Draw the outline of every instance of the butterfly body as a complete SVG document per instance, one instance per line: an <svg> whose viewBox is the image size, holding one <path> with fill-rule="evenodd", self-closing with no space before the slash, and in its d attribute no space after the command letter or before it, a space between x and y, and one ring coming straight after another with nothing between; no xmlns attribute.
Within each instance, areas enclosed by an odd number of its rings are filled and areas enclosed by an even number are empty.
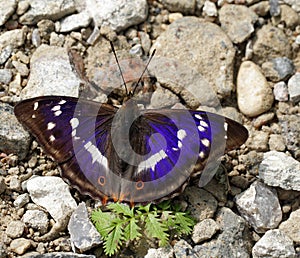
<svg viewBox="0 0 300 258"><path fill-rule="evenodd" d="M234 149L244 143L248 136L247 130L241 125L234 121L219 115L206 112L181 109L143 110L139 109L135 101L130 99L120 109L114 106L76 98L60 96L46 96L25 100L16 105L15 113L19 121L35 136L46 152L58 162L62 170L62 177L83 193L104 201L109 200L133 203L142 203L155 202L172 197L182 191L189 180L194 166L197 162L204 166L212 160L216 159L226 151Z"/></svg>

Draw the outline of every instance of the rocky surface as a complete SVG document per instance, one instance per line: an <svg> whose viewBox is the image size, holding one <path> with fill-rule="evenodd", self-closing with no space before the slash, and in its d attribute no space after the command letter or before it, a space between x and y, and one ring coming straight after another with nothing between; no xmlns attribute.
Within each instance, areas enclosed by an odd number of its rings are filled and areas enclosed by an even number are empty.
<svg viewBox="0 0 300 258"><path fill-rule="evenodd" d="M98 202L83 195L65 183L59 175L60 168L44 151L28 132L17 121L12 107L22 99L46 95L82 96L102 102L121 104L125 93L115 59L108 40L113 41L126 82L137 80L144 69L148 57L156 48L156 53L149 65L146 75L155 79L145 79L142 90L138 89L137 94L147 108L179 108L208 109L214 112L220 111L245 125L249 132L249 138L243 146L226 154L222 159L222 166L228 173L230 191L227 191L226 177L218 173L212 181L203 188L199 189L198 180L192 179L183 193L173 200L191 212L197 223L191 236L173 239L170 246L159 248L142 238L137 243L122 247L118 257L237 257L300 257L300 180L299 176L300 154L300 0L266 1L249 0L245 1L160 0L148 1L144 0L132 1L127 0L105 1L50 0L0 1L0 223L0 257L84 257L88 258L104 257L101 239L88 219L91 210L99 206Z"/></svg>

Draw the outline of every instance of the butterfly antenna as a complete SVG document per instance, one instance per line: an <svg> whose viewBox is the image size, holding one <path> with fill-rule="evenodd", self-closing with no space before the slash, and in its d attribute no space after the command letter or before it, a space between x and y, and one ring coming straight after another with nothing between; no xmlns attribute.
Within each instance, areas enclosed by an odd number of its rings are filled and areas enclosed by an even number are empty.
<svg viewBox="0 0 300 258"><path fill-rule="evenodd" d="M132 90L132 95L134 95L135 91L137 88L142 79L142 78L148 67L150 62L151 62L152 59L155 54L156 50L157 49L154 49L150 57L149 58L147 63L140 77L139 78L139 79L135 86L133 92Z"/></svg>
<svg viewBox="0 0 300 258"><path fill-rule="evenodd" d="M130 95L128 93L128 91L127 86L124 78L123 75L119 62L117 57L113 43L110 41L109 40L111 48L116 60L120 73L125 89L126 93L126 96Z"/></svg>

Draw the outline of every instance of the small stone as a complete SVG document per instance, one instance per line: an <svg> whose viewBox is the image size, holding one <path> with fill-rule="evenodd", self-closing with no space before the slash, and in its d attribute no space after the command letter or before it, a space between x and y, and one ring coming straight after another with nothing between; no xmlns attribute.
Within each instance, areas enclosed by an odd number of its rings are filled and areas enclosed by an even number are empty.
<svg viewBox="0 0 300 258"><path fill-rule="evenodd" d="M60 177L48 176L39 176L29 179L27 182L27 189L33 202L43 207L48 211L55 221L59 221L67 216L76 209L77 205L70 193L69 187Z"/></svg>
<svg viewBox="0 0 300 258"><path fill-rule="evenodd" d="M187 200L190 204L190 208L189 209L191 213L191 215L199 221L204 220L202 219L212 218L217 208L217 200L211 194L204 190L197 187L191 186L193 187L187 187L184 192L184 195Z"/></svg>
<svg viewBox="0 0 300 258"><path fill-rule="evenodd" d="M182 13L170 13L169 16L169 22L171 23L183 17Z"/></svg>
<svg viewBox="0 0 300 258"><path fill-rule="evenodd" d="M0 176L0 194L4 193L7 187L6 188L5 180L3 176Z"/></svg>
<svg viewBox="0 0 300 258"><path fill-rule="evenodd" d="M183 0L158 0L171 12L178 12L186 14L193 14L195 11L195 2L197 1Z"/></svg>
<svg viewBox="0 0 300 258"><path fill-rule="evenodd" d="M291 213L288 219L280 224L279 229L280 230L283 232L290 238L298 245L300 242L300 209L298 209L292 212Z"/></svg>
<svg viewBox="0 0 300 258"><path fill-rule="evenodd" d="M269 187L258 181L255 181L250 187L250 188L235 197L235 200L238 210L242 216L254 228L257 233L263 233L269 229L276 228L281 221L282 217L282 213L279 201L277 196L276 191Z"/></svg>
<svg viewBox="0 0 300 258"><path fill-rule="evenodd" d="M262 73L260 69L257 65L250 61L244 61L241 65L239 69L237 80L237 92L238 106L242 113L248 116L253 117L261 114L267 111L272 107L273 101L273 95L272 90L269 85Z"/></svg>
<svg viewBox="0 0 300 258"><path fill-rule="evenodd" d="M0 0L0 7L1 5L0 12L0 26L4 25L5 23L10 17L14 12L16 7L17 7L17 1L15 0Z"/></svg>
<svg viewBox="0 0 300 258"><path fill-rule="evenodd" d="M69 96L78 97L79 86L81 82L77 75L74 72L71 66L69 57L66 49L64 48L57 47L45 45L41 45L34 53L31 58L30 66L31 68L30 73L30 77L26 87L22 91L20 95L22 99L31 98L36 96L53 95L64 95ZM57 87L58 84L61 87Z"/></svg>
<svg viewBox="0 0 300 258"><path fill-rule="evenodd" d="M151 41L149 35L147 33L141 31L137 33L139 34L138 35L140 39L141 44L143 49L146 54L149 53L151 46Z"/></svg>
<svg viewBox="0 0 300 258"><path fill-rule="evenodd" d="M8 83L10 82L12 78L12 74L11 70L7 69L0 69L0 83L6 84L10 84Z"/></svg>
<svg viewBox="0 0 300 258"><path fill-rule="evenodd" d="M283 258L287 257L292 258L296 256L295 250L293 245L293 241L285 234L281 231L277 229L273 229L275 230L270 230L266 232L262 238L253 246L252 252L253 258L269 257L272 258Z"/></svg>
<svg viewBox="0 0 300 258"><path fill-rule="evenodd" d="M14 191L20 191L21 189L21 183L19 179L18 180L18 176L14 175L12 177L11 175L9 188Z"/></svg>
<svg viewBox="0 0 300 258"><path fill-rule="evenodd" d="M25 226L23 222L19 221L11 221L7 226L5 232L10 238L14 239L22 236L23 232L24 232Z"/></svg>
<svg viewBox="0 0 300 258"><path fill-rule="evenodd" d="M285 82L281 81L282 82L279 82L275 84L274 85L273 92L275 99L275 100L282 101L288 101L289 97L288 96L288 88Z"/></svg>
<svg viewBox="0 0 300 258"><path fill-rule="evenodd" d="M252 134L250 134L250 136L247 141L246 144L251 150L263 151L267 151L268 149L269 133L262 131L256 131Z"/></svg>
<svg viewBox="0 0 300 258"><path fill-rule="evenodd" d="M254 4L249 7L252 11L254 11L257 15L261 16L265 16L269 13L270 7L269 1L261 1L259 2Z"/></svg>
<svg viewBox="0 0 300 258"><path fill-rule="evenodd" d="M31 241L27 239L23 238L17 238L19 239L14 239L10 244L10 246L11 250L19 255L21 255L25 253L31 246Z"/></svg>
<svg viewBox="0 0 300 258"><path fill-rule="evenodd" d="M269 113L265 113L259 116L253 120L253 125L255 128L259 128L264 125L268 124L272 119L273 121L273 119L275 115L275 114L271 112Z"/></svg>
<svg viewBox="0 0 300 258"><path fill-rule="evenodd" d="M20 194L13 203L15 207L19 209L20 208L21 208L28 203L29 203L30 199L29 201L29 197L28 193L23 193L25 194Z"/></svg>
<svg viewBox="0 0 300 258"><path fill-rule="evenodd" d="M210 17L216 17L217 15L217 10L216 6L214 2L208 1L206 0L204 3L203 9L203 13Z"/></svg>
<svg viewBox="0 0 300 258"><path fill-rule="evenodd" d="M68 229L70 234L70 240L74 246L80 250L82 252L84 252L102 243L101 238L101 236L89 219L89 217L85 203L80 203L77 208L73 213L71 217L68 225Z"/></svg>
<svg viewBox="0 0 300 258"><path fill-rule="evenodd" d="M300 100L300 72L298 72L290 78L288 82L288 88L290 100L294 103L298 103Z"/></svg>
<svg viewBox="0 0 300 258"><path fill-rule="evenodd" d="M162 258L160 257L169 258L173 258L174 256L174 252L173 248L169 247L165 247L156 249L152 248L148 249L147 254L143 257L146 258Z"/></svg>
<svg viewBox="0 0 300 258"><path fill-rule="evenodd" d="M27 210L24 215L23 214L22 220L26 225L38 231L42 234L46 233L49 225L49 221L46 213L42 211L38 210Z"/></svg>
<svg viewBox="0 0 300 258"><path fill-rule="evenodd" d="M284 151L286 147L282 135L275 134L271 134L269 140L269 146L270 150L280 151Z"/></svg>
<svg viewBox="0 0 300 258"><path fill-rule="evenodd" d="M39 31L36 27L35 29L33 29L31 40L33 45L36 47L39 47L41 44L41 39Z"/></svg>
<svg viewBox="0 0 300 258"><path fill-rule="evenodd" d="M30 25L35 24L40 21L44 19L54 20L54 21L59 19L69 14L75 13L76 9L75 2L71 0L48 0L42 4L39 0L31 0L30 3L30 8L19 18L19 22L23 24L28 24Z"/></svg>
<svg viewBox="0 0 300 258"><path fill-rule="evenodd" d="M284 153L276 151L270 151L264 154L264 158L259 167L259 176L267 185L274 186L278 186L286 190L293 190L300 191L300 173L299 175L300 167L300 162L289 156Z"/></svg>
<svg viewBox="0 0 300 258"><path fill-rule="evenodd" d="M0 65L4 64L8 59L11 56L12 52L12 47L13 46L9 45L5 47L0 50Z"/></svg>
<svg viewBox="0 0 300 258"><path fill-rule="evenodd" d="M219 227L217 223L212 219L204 219L204 220L196 224L194 227L192 235L192 240L193 240L195 244L197 244L206 240L210 239L219 229Z"/></svg>
<svg viewBox="0 0 300 258"><path fill-rule="evenodd" d="M257 21L258 17L252 10L245 6L241 5L230 4L226 4L220 9L219 14L220 21L222 30L223 29L234 43L238 44L243 42L250 37L250 36L254 31L254 23Z"/></svg>
<svg viewBox="0 0 300 258"><path fill-rule="evenodd" d="M21 75L22 76L28 76L29 72L29 70L26 65L27 64L24 64L18 61L12 61L12 64L17 70Z"/></svg>
<svg viewBox="0 0 300 258"><path fill-rule="evenodd" d="M8 31L2 33L0 36L0 49L2 48L10 45L12 48L16 48L20 47L24 44L26 35L25 33L25 29L16 29Z"/></svg>
<svg viewBox="0 0 300 258"><path fill-rule="evenodd" d="M34 168L36 166L37 162L38 161L36 156L32 156L28 162L28 166L31 168Z"/></svg>
<svg viewBox="0 0 300 258"><path fill-rule="evenodd" d="M197 253L193 251L193 248L184 240L182 239L175 243L175 244L173 248L174 249L174 253L175 257L197 257L196 254Z"/></svg>
<svg viewBox="0 0 300 258"><path fill-rule="evenodd" d="M285 80L293 74L295 69L293 62L288 58L284 57L273 58L270 62L266 62L262 64L262 70L266 77L275 82L281 81Z"/></svg>
<svg viewBox="0 0 300 258"><path fill-rule="evenodd" d="M284 22L287 28L289 28L294 29L298 24L299 26L300 22L299 14L289 6L282 4L284 5L280 5L281 12L280 15L280 22Z"/></svg>
<svg viewBox="0 0 300 258"><path fill-rule="evenodd" d="M292 54L291 50L291 46L287 37L285 33L280 29L269 24L264 26L256 32L256 39L253 44L254 61L259 64L277 57L284 57L291 58Z"/></svg>
<svg viewBox="0 0 300 258"><path fill-rule="evenodd" d="M96 2L86 2L87 6L86 8L92 16L92 18L96 26L109 26L113 30L118 32L124 30L130 26L137 25L141 23L146 20L148 12L148 8L147 1L143 0L130 1L128 0L117 0L113 1L99 0Z"/></svg>
<svg viewBox="0 0 300 258"><path fill-rule="evenodd" d="M88 12L84 11L77 14L75 14L68 16L60 21L60 27L59 32L68 32L76 30L80 28L84 28L88 26L90 24L91 20L90 14Z"/></svg>

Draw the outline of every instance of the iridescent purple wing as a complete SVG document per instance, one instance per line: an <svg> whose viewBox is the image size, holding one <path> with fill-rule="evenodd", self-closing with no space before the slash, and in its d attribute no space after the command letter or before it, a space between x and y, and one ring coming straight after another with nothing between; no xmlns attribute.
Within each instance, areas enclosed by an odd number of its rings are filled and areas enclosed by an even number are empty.
<svg viewBox="0 0 300 258"><path fill-rule="evenodd" d="M200 111L178 110L151 110L139 111L136 104L131 102L119 109L113 106L74 98L49 96L36 98L23 101L15 107L15 113L20 122L32 132L44 148L60 165L62 169L62 177L83 193L102 200L123 201L133 203L144 203L153 202L172 197L182 190L188 181L194 166L197 162L204 166L211 156L214 161L226 151L240 146L247 139L247 130L239 124L221 116Z"/></svg>

